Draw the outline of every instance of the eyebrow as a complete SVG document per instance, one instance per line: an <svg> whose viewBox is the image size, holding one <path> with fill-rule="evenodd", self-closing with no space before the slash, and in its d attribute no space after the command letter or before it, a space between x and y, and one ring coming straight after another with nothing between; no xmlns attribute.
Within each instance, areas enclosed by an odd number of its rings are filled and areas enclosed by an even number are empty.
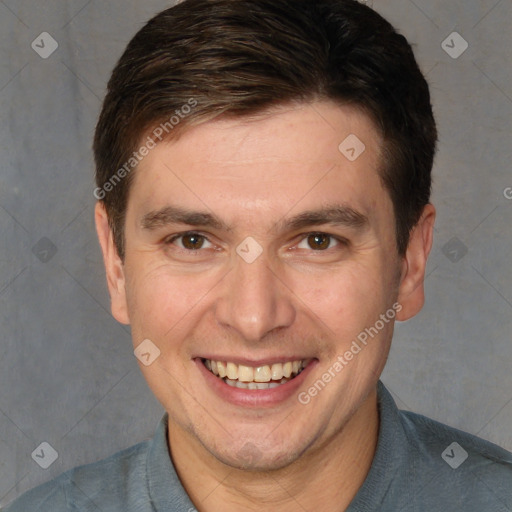
<svg viewBox="0 0 512 512"><path fill-rule="evenodd" d="M208 227L220 230L230 231L231 227L227 225L216 216L207 212L192 211L187 209L174 206L166 206L158 210L150 212L144 215L141 221L141 227L146 230L154 230L172 224L185 224L193 226L199 226Z"/></svg>
<svg viewBox="0 0 512 512"><path fill-rule="evenodd" d="M274 231L297 230L316 225L322 225L327 224L361 229L369 226L369 220L367 216L360 212L346 205L334 205L315 210L306 211L295 216L289 219L281 219L274 227Z"/></svg>
<svg viewBox="0 0 512 512"><path fill-rule="evenodd" d="M307 227L326 224L344 226L350 228L363 228L369 225L368 217L362 213L346 205L336 205L303 212L289 219L281 219L273 226L272 231L277 232L302 229ZM173 206L166 206L161 209L149 212L142 217L141 226L144 230L155 230L171 224L182 224L199 227L204 227L227 231L232 231L232 227L227 224L215 215L207 212L193 211L184 208Z"/></svg>

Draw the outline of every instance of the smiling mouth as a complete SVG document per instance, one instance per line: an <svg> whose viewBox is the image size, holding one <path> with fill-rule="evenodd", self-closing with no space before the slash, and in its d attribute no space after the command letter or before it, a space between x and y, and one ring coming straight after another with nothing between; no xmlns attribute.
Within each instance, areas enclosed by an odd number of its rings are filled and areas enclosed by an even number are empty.
<svg viewBox="0 0 512 512"><path fill-rule="evenodd" d="M240 365L231 362L202 359L202 362L209 371L222 380L229 386L243 389L256 390L262 390L275 388L290 381L302 372L310 360L300 360L277 363L255 367Z"/></svg>

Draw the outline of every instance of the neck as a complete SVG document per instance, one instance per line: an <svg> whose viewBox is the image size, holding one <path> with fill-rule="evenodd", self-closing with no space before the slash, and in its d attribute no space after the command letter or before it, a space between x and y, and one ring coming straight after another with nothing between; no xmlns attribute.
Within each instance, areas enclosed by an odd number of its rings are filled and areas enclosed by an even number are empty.
<svg viewBox="0 0 512 512"><path fill-rule="evenodd" d="M240 512L259 511L264 507L270 507L273 512L294 512L298 510L322 510L328 512L344 512L367 477L376 449L379 426L376 389L370 394L349 420L332 436L317 443L311 447L298 459L288 466L277 470L261 472L241 470L225 465L214 457L189 433L169 419L169 443L174 466L186 491L200 512Z"/></svg>

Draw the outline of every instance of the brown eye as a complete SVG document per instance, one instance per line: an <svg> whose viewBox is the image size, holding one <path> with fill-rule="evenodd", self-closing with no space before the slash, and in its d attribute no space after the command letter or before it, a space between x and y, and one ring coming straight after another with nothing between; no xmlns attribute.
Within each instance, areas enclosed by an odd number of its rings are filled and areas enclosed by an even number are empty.
<svg viewBox="0 0 512 512"><path fill-rule="evenodd" d="M189 233L173 237L170 241L170 243L175 243L180 248L193 251L198 250L204 248L205 244L207 240L205 236L195 233Z"/></svg>
<svg viewBox="0 0 512 512"><path fill-rule="evenodd" d="M307 242L310 248L314 250L324 250L329 248L331 241L331 237L328 235L320 233L312 234L307 237Z"/></svg>

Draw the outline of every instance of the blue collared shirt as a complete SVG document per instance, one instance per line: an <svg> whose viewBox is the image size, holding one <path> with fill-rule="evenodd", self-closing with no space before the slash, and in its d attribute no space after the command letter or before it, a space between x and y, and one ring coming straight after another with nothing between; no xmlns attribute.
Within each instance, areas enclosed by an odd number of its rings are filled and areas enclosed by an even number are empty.
<svg viewBox="0 0 512 512"><path fill-rule="evenodd" d="M512 454L491 443L416 414L398 410L391 396L380 381L378 391L380 422L377 449L369 474L346 512L456 512L512 512ZM154 437L100 461L67 471L58 477L27 492L8 506L3 512L196 512L195 508L179 480L170 457L167 438L167 413L158 424ZM319 505L318 512L330 512Z"/></svg>

